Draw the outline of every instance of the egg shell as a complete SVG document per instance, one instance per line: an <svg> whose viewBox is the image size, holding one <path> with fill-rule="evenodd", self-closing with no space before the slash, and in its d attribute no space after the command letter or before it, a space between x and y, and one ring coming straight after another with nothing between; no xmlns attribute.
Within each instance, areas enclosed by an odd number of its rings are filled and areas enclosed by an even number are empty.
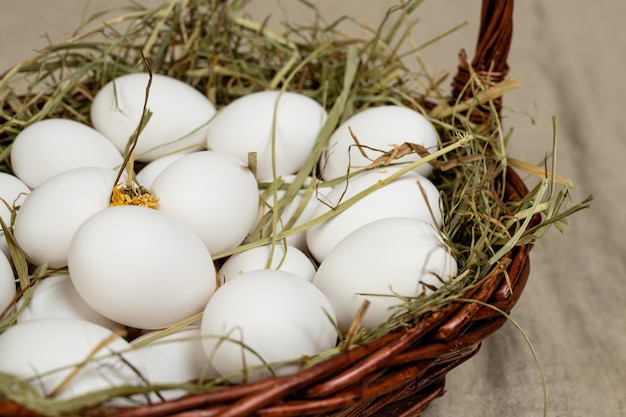
<svg viewBox="0 0 626 417"><path fill-rule="evenodd" d="M205 144L208 123L215 114L215 107L206 96L191 86L177 79L159 74L154 74L150 88L147 108L152 112L152 116L141 133L135 151L136 160L146 162L174 152L198 150ZM120 151L124 151L131 136L135 131L141 119L149 77L148 73L133 73L120 76L109 82L100 89L94 98L91 109L91 119L95 128L109 138Z"/></svg>
<svg viewBox="0 0 626 417"><path fill-rule="evenodd" d="M391 308L404 302L394 294L406 297L416 297L421 294L429 294L432 290L427 286L440 287L449 277L456 276L458 264L432 224L413 218L396 217L379 220L368 224L354 231L345 238L332 250L319 267L313 282L328 298L335 311L339 328L343 331L347 331L363 301L367 299L371 302L362 322L362 327L366 329L375 327L387 321L394 312Z"/></svg>
<svg viewBox="0 0 626 417"><path fill-rule="evenodd" d="M71 242L68 259L69 274L78 293L93 309L113 321L140 329L158 329L165 328L202 311L216 287L216 275L210 254L197 235L181 222L172 217L153 209L137 206L115 206L102 211L87 219L77 230Z"/></svg>
<svg viewBox="0 0 626 417"><path fill-rule="evenodd" d="M219 373L233 382L262 380L274 375L279 376L293 374L300 369L299 359L305 356L314 356L335 346L337 338L332 307L322 293L309 282L284 271L276 270L259 270L246 273L236 279L230 280L218 289L207 305L201 323L204 350L212 364ZM271 364L272 373L267 367L239 372L245 369L264 364ZM276 364L280 362L296 360L294 363Z"/></svg>
<svg viewBox="0 0 626 417"><path fill-rule="evenodd" d="M30 192L30 188L22 181L18 178L8 173L0 172L0 216L7 226L11 226L12 222L12 213L14 208L21 206ZM10 259L10 251L3 231L0 228L0 250Z"/></svg>
<svg viewBox="0 0 626 417"><path fill-rule="evenodd" d="M176 153L174 154L166 155L153 160L141 169L137 174L135 179L138 184L144 187L149 189L151 187L154 180L165 168L175 161L186 155L181 153Z"/></svg>
<svg viewBox="0 0 626 417"><path fill-rule="evenodd" d="M317 188L310 197L307 197L307 189L300 190L286 206L282 210L280 214L280 220L275 228L276 234L280 233L284 230L284 226L289 222L296 213L305 198L308 198L305 206L302 210L293 224L293 229L312 220L315 211L321 203L318 199L318 194L324 194L328 188L316 186ZM261 200L261 208L259 216L259 221L266 215L271 215L271 211L276 204L276 201L280 201L285 195L286 191L282 189L276 190L276 200L274 199L273 190L269 189L260 190ZM305 230L286 237L287 244L298 248L303 252L308 253ZM284 185L293 183L296 175L284 175L281 179ZM267 179L261 182L271 184L275 182L271 179ZM310 184L311 176L304 181L305 186ZM265 230L268 231L272 225L269 222ZM270 236L264 233L265 238ZM274 183L279 184L278 180Z"/></svg>
<svg viewBox="0 0 626 417"><path fill-rule="evenodd" d="M143 385L143 381L137 372L145 374L146 370L129 343L106 328L90 322L76 319L42 319L22 323L12 326L0 335L0 372L17 376L26 379L32 379L31 383L34 389L43 395L50 394L75 370L76 366L96 352L93 360L88 362L55 397L59 400L66 400L79 397L92 392L114 387Z"/></svg>
<svg viewBox="0 0 626 417"><path fill-rule="evenodd" d="M0 320L5 317L4 312L12 303L16 292L16 287L14 274L10 263L4 253L0 252Z"/></svg>
<svg viewBox="0 0 626 417"><path fill-rule="evenodd" d="M159 336L160 330L149 332L132 341L131 345L148 370L146 376L150 385L165 384L180 384L193 382L200 379L209 380L218 377L217 373L210 365L203 349L199 326L189 326L159 338L143 346L139 345L147 339ZM165 390L159 390L158 394L165 400L171 400L184 396L187 392L182 389L169 389ZM153 402L159 402L160 398L156 395L151 395Z"/></svg>
<svg viewBox="0 0 626 417"><path fill-rule="evenodd" d="M70 119L44 119L28 126L17 135L12 145L11 152L11 162L14 174L31 188L36 188L46 180L59 173L81 167L101 167L113 169L122 165L123 158L119 150L102 134L88 125Z"/></svg>
<svg viewBox="0 0 626 417"><path fill-rule="evenodd" d="M74 318L92 322L114 331L123 329L123 326L108 319L95 311L79 296L74 287L69 275L48 276L37 283L28 303L17 318L18 323L39 319L54 318ZM18 301L18 308L21 308L22 300Z"/></svg>
<svg viewBox="0 0 626 417"><path fill-rule="evenodd" d="M330 180L335 178L344 177L347 173L368 165L385 152L392 150L394 145L401 145L406 142L422 145L430 152L438 150L439 146L438 134L433 126L421 113L405 107L393 105L387 105L367 109L355 114L341 124L329 138L327 149L320 162L320 168L323 180ZM421 159L419 155L413 153L398 159L393 163L404 163L411 162ZM416 172L424 176L429 176L433 169L428 163L417 167ZM364 148L358 149L350 131L357 137L358 141ZM367 154L368 158L362 156L362 150Z"/></svg>
<svg viewBox="0 0 626 417"><path fill-rule="evenodd" d="M218 278L222 284L229 280L242 275L247 272L264 269L277 269L288 272L308 281L312 281L316 271L315 265L312 262L302 251L295 247L287 245L286 247L278 243L274 245L268 245L258 247L234 254L222 265L218 272ZM272 260L268 268L268 261Z"/></svg>
<svg viewBox="0 0 626 417"><path fill-rule="evenodd" d="M87 218L109 206L111 193L117 173L110 168L85 167L75 169L58 174L44 182L31 193L17 213L14 226L14 236L29 261L37 266L47 262L49 268L61 268L67 266L67 258L70 242L76 230Z"/></svg>
<svg viewBox="0 0 626 417"><path fill-rule="evenodd" d="M221 109L210 124L207 139L207 145L209 149L225 152L237 156L242 162L247 163L249 152L257 152L257 178L273 178L272 159L272 140L274 144L276 176L296 173L304 166L312 151L317 137L326 119L327 115L323 107L314 100L304 95L293 92L263 91L242 96Z"/></svg>
<svg viewBox="0 0 626 417"><path fill-rule="evenodd" d="M411 217L440 225L442 220L442 213L440 207L439 191L431 181L424 177L415 173L409 173L396 179L368 195L346 210L311 228L306 231L307 246L310 252L318 262L322 262L334 247L351 232L366 224L379 219L393 217ZM365 190L376 183L388 177L399 168L385 168L387 169L368 171L334 187L326 196L327 205L320 205L313 214L314 219L330 211L339 204ZM419 187L418 182L423 188L427 197L426 201Z"/></svg>
<svg viewBox="0 0 626 417"><path fill-rule="evenodd" d="M259 205L258 186L254 176L247 166L232 155L213 151L203 151L190 154L171 163L153 182L151 190L159 199L158 210L176 218L183 222L198 234L212 255L234 248L242 242L256 221Z"/></svg>

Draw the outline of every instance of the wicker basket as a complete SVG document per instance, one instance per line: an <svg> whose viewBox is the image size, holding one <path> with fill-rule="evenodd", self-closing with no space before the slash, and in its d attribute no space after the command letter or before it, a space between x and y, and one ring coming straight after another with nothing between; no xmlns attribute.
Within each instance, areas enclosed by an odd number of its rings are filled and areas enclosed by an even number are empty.
<svg viewBox="0 0 626 417"><path fill-rule="evenodd" d="M170 415L194 417L223 416L302 416L306 415L417 416L433 401L444 393L445 376L448 372L476 354L482 341L505 323L506 318L495 309L476 303L459 303L450 304L431 314L412 328L391 333L365 344L339 354L294 375L192 395L180 399L127 409L120 409L112 413L117 417L152 417ZM513 0L484 0L476 55L471 65L485 83L494 83L503 79L508 70L506 61L511 40L512 28ZM532 244L517 247L506 255L509 260L505 269L493 270L482 284L470 290L464 297L480 301L507 313L514 307L523 290L529 275L529 252ZM470 67L462 50L458 72L453 83L453 96L471 95L471 89L464 88L469 80ZM529 192L516 173L509 169L505 186L507 198L518 199ZM35 415L21 405L0 398L0 415ZM112 410L85 410L85 416L111 415ZM482 120L490 114L476 109L471 116L474 120Z"/></svg>

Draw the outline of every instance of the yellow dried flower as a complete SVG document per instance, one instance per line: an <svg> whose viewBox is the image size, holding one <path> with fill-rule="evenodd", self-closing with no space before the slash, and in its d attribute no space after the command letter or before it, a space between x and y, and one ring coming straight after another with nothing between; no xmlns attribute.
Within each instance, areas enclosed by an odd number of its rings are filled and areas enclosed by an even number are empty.
<svg viewBox="0 0 626 417"><path fill-rule="evenodd" d="M123 183L118 183L113 189L111 199L110 206L130 205L141 206L153 209L157 207L159 199L150 193L145 187L133 185L129 186Z"/></svg>

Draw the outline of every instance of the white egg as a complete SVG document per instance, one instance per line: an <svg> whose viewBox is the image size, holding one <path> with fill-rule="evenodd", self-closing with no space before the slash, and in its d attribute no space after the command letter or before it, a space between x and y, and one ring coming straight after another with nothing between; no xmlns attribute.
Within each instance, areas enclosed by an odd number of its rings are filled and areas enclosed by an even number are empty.
<svg viewBox="0 0 626 417"><path fill-rule="evenodd" d="M293 374L300 369L299 359L305 356L313 356L335 347L337 338L332 307L322 293L311 283L280 270L260 270L247 273L222 285L206 306L201 325L202 339L205 352L216 370L233 382L246 381L255 381L271 377ZM291 364L284 361L296 361Z"/></svg>
<svg viewBox="0 0 626 417"><path fill-rule="evenodd" d="M60 275L56 276L49 276L37 283L30 299L25 307L17 318L17 322L20 323L33 320L51 318L74 318L92 322L112 330L122 330L123 326L108 319L95 311L79 296L74 287L69 275ZM17 305L19 309L22 304L21 298Z"/></svg>
<svg viewBox="0 0 626 417"><path fill-rule="evenodd" d="M46 119L31 124L18 134L12 145L11 152L11 161L14 174L31 188L35 188L51 177L62 172L81 167L103 167L112 169L121 166L123 159L120 151L116 149L106 137L91 127L76 121L65 119Z"/></svg>
<svg viewBox="0 0 626 417"><path fill-rule="evenodd" d="M170 164L153 182L151 190L159 199L158 210L181 220L197 233L212 254L231 249L239 245L247 235L256 221L259 205L258 186L255 178L247 166L233 156L224 153L211 151L202 151L187 155Z"/></svg>
<svg viewBox="0 0 626 417"><path fill-rule="evenodd" d="M16 293L16 286L15 279L12 267L4 253L0 252L0 321L6 316L2 313L6 311L8 314L8 308L12 303Z"/></svg>
<svg viewBox="0 0 626 417"><path fill-rule="evenodd" d="M58 174L44 182L31 193L17 213L14 226L14 236L30 262L38 266L47 261L49 268L61 268L67 265L67 256L70 242L76 230L88 217L109 206L111 194L117 174L114 170L107 168L86 167L75 169Z"/></svg>
<svg viewBox="0 0 626 417"><path fill-rule="evenodd" d="M243 162L247 163L249 152L257 152L257 178L272 178L272 148L275 155L276 176L296 173L304 166L314 146L317 137L326 119L327 115L323 107L311 98L295 92L264 91L246 95L230 103L219 112L209 126L207 145L210 149L229 153L236 156Z"/></svg>
<svg viewBox="0 0 626 417"><path fill-rule="evenodd" d="M139 345L146 340L159 335L159 330L146 333L131 342L135 352L146 366L148 382L152 385L165 384L181 384L194 382L200 379L209 380L219 376L209 363L201 342L200 326L189 326L157 339L143 346ZM170 400L181 397L188 392L183 389L158 390L159 395L165 400ZM159 396L151 395L152 401L160 401Z"/></svg>
<svg viewBox="0 0 626 417"><path fill-rule="evenodd" d="M440 207L439 191L431 181L415 173L409 173L398 178L366 196L351 207L327 220L307 230L306 234L307 244L310 252L318 262L322 262L334 247L351 232L366 224L379 219L393 217L411 217L440 225L442 220L442 213ZM320 205L313 214L313 219L330 211L333 207L365 190L376 183L389 177L398 168L388 168L383 170L372 170L350 179L347 183L338 184L327 194L326 199L330 207L326 205ZM422 186L427 197L426 201L419 187L418 182Z"/></svg>
<svg viewBox="0 0 626 417"><path fill-rule="evenodd" d="M12 220L12 214L15 208L21 206L30 192L30 188L18 178L8 173L0 172L0 216L7 226L11 226ZM8 257L10 257L9 247L2 230L0 228L0 250Z"/></svg>
<svg viewBox="0 0 626 417"><path fill-rule="evenodd" d="M428 295L433 287L440 287L444 282L457 274L457 263L450 250L443 241L432 224L412 218L397 217L379 220L368 224L351 233L332 250L321 264L314 278L313 282L329 299L335 311L339 327L343 332L348 329L363 301L368 299L371 303L362 321L363 328L372 328L386 322L394 312L393 307L404 302L395 295L406 297L416 297L423 293Z"/></svg>
<svg viewBox="0 0 626 417"><path fill-rule="evenodd" d="M166 155L153 160L145 166L137 173L136 178L136 182L140 185L144 187L149 189L151 187L154 180L165 168L175 161L179 159L186 154L180 153L176 153L174 154Z"/></svg>
<svg viewBox="0 0 626 417"><path fill-rule="evenodd" d="M227 281L242 275L247 272L264 269L277 269L291 273L308 281L312 281L316 268L310 259L301 251L295 247L287 245L286 247L278 243L274 245L267 245L254 248L232 255L221 267L218 272L218 278L222 284Z"/></svg>
<svg viewBox="0 0 626 417"><path fill-rule="evenodd" d="M55 398L62 400L67 400L104 389L123 386L139 386L144 384L137 372L145 373L145 367L140 361L137 354L133 352L129 343L106 328L90 322L74 319L42 319L21 323L13 326L0 335L0 372L17 376L24 379L29 379L34 389L43 395L57 394ZM88 359L92 354L94 358L89 361L74 375L79 364Z"/></svg>
<svg viewBox="0 0 626 417"><path fill-rule="evenodd" d="M210 254L197 235L182 223L174 218L156 210L138 206L115 206L99 212L88 219L78 228L71 242L68 258L69 274L79 295L96 311L115 322L141 329L157 329L164 328L202 311L216 287L216 275Z"/></svg>
<svg viewBox="0 0 626 417"><path fill-rule="evenodd" d="M147 107L153 114L140 135L135 151L136 160L147 162L159 157L175 152L198 150L205 144L208 123L215 114L215 108L205 95L184 82L164 75L154 74L150 89ZM111 81L101 88L94 98L91 109L91 117L94 127L111 140L120 151L124 151L129 141L139 124L142 115L145 97L145 93L149 78L148 73L134 73L120 76Z"/></svg>
<svg viewBox="0 0 626 417"><path fill-rule="evenodd" d="M286 206L282 210L278 223L275 228L277 234L282 232L287 224L291 221L293 216L300 210L297 218L294 222L292 228L302 225L312 220L315 211L320 203L317 195L326 193L329 188L319 187L312 191L311 197L307 197L308 188L301 189ZM277 205L276 201L280 201L286 195L286 190L280 189L276 191L276 200L272 189L267 188L260 190L261 200L261 207L259 216L259 220L266 216L270 216L273 207ZM291 235L286 238L287 244L296 247L305 253L308 252L305 230ZM296 175L285 175L274 184L280 184L282 180L282 186L287 186L293 183ZM264 232L261 237L269 237L266 232L271 231L272 224L269 221L264 228ZM304 182L304 186L308 186L312 178L308 177ZM273 179L268 179L260 182L269 184L273 183ZM305 204L303 208L299 207L303 204Z"/></svg>
<svg viewBox="0 0 626 417"><path fill-rule="evenodd" d="M422 145L432 152L438 150L438 135L434 127L422 114L409 108L391 105L369 108L354 115L341 124L330 137L325 154L320 163L320 168L323 180L329 180L340 177L344 177L348 172L366 166L385 152L390 151L394 145L401 145L406 142ZM416 154L409 154L393 162L395 163L416 161L421 157ZM429 164L424 164L416 169L417 173L427 176L433 171ZM363 148L359 149L351 134L350 128ZM362 150L368 155L369 160L362 155ZM378 153L371 149L380 150Z"/></svg>

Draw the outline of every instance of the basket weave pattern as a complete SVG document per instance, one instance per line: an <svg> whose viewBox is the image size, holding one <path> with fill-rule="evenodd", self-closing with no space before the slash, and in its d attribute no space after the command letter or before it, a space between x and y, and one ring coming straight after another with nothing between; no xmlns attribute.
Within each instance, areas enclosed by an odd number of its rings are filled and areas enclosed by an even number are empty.
<svg viewBox="0 0 626 417"><path fill-rule="evenodd" d="M95 416L114 415L118 417L163 416L170 415L193 417L221 416L238 417L253 415L266 416L343 415L376 416L417 416L435 399L444 394L445 374L476 354L483 340L502 326L507 319L498 311L510 312L523 291L529 275L529 255L531 244L517 247L506 255L505 259L480 284L469 290L462 298L475 300L480 303L453 302L429 315L412 328L396 331L332 357L294 375L220 389L175 400L128 409L97 409L86 411L86 415ZM475 57L470 66L465 52L461 51L458 72L453 81L453 96L463 100L471 97L473 90L466 87L474 71L486 85L498 83L508 72L507 58L512 32L513 0L483 0L481 24ZM509 168L504 186L506 198L519 199L529 192L521 179ZM17 404L0 399L0 415L33 415L30 411ZM470 116L472 120L482 121L491 114L476 107ZM501 102L495 101L496 108L500 110Z"/></svg>

